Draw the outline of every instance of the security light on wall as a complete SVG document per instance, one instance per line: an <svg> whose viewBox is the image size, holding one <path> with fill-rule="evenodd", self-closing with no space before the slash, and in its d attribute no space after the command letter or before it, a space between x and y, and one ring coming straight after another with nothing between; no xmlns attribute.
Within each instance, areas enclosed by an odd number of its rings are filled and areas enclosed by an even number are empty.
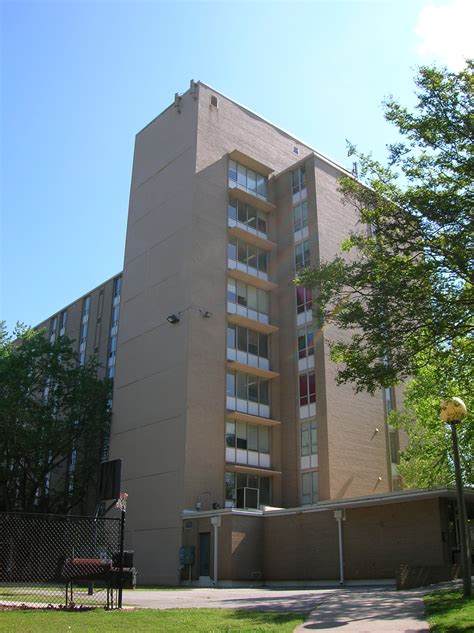
<svg viewBox="0 0 474 633"><path fill-rule="evenodd" d="M171 324L177 324L180 320L180 319L176 314L172 314L167 317L167 321Z"/></svg>

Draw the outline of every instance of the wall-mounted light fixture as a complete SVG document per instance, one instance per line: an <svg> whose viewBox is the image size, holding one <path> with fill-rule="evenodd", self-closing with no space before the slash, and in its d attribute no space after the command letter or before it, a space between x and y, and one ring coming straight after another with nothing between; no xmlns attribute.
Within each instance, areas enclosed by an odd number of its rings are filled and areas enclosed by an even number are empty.
<svg viewBox="0 0 474 633"><path fill-rule="evenodd" d="M177 324L180 320L180 319L176 314L172 314L167 317L167 321L171 324Z"/></svg>

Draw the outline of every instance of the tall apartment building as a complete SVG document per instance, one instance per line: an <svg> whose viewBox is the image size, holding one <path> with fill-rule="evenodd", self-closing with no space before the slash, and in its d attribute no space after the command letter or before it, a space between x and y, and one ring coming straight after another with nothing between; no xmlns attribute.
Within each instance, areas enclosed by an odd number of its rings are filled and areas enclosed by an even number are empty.
<svg viewBox="0 0 474 633"><path fill-rule="evenodd" d="M179 553L182 544L195 545L195 561L189 570L192 577L211 576L214 557L209 552L212 516L221 522L218 577L230 579L287 578L329 578L338 576L337 534L332 509L359 512L365 498L370 508L376 503L396 527L396 503L402 524L406 526L405 496L393 492L391 511L384 505L397 485L396 470L399 437L386 423L386 413L394 404L394 391L375 395L355 394L351 385L336 386L336 368L328 357L328 341L342 335L329 327L322 331L314 330L311 292L292 283L298 268L332 258L349 232L358 225L355 210L341 203L337 179L348 172L294 137L200 82L191 82L190 88L136 136L123 274L82 300L75 319L80 354L99 353L114 383L110 458L124 458L123 487L129 494L127 546L134 549L142 582L177 583L181 575ZM287 548L287 569L269 566L272 547L296 546L303 533L293 519L311 510L323 523L307 528L330 558L311 571L303 567L311 545L301 555L302 565L290 568L296 554ZM442 520L438 498L414 499ZM387 570L356 567L355 576L388 574ZM91 332L91 318L105 335ZM330 529L324 522L328 510L331 514ZM416 525L419 514L409 511Z"/></svg>

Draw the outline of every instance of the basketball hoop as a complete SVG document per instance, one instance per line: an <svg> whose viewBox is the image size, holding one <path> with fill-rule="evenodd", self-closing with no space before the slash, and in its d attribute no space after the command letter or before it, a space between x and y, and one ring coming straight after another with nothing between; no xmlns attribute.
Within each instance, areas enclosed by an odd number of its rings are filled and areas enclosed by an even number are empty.
<svg viewBox="0 0 474 633"><path fill-rule="evenodd" d="M127 504L128 493L124 492L121 492L119 498L116 503L116 508L117 508L123 512L126 512Z"/></svg>

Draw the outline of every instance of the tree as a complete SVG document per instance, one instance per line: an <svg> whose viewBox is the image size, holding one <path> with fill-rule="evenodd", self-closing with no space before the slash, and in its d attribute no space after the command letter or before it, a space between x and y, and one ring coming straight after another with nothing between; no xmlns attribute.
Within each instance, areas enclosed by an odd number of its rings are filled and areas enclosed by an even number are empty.
<svg viewBox="0 0 474 633"><path fill-rule="evenodd" d="M410 440L406 450L402 452L398 470L405 488L426 488L438 486L455 486L455 477L452 456L452 441L449 427L439 420L439 398L447 398L456 395L463 399L467 407L468 415L458 427L458 438L461 449L461 462L463 481L466 486L474 486L474 400L472 389L474 382L474 367L471 361L473 343L472 339L457 340L452 349L440 350L436 355L430 354L430 359L420 369L416 377L409 382L405 390L404 411L393 411L390 415L389 422L407 432Z"/></svg>
<svg viewBox="0 0 474 633"><path fill-rule="evenodd" d="M316 315L321 326L329 322L351 333L348 342L331 341L332 358L342 364L338 374L338 382L353 382L357 391L366 390L372 393L380 387L386 387L419 373L443 353L448 355L458 342L473 336L473 253L474 225L472 176L474 172L474 61L470 60L463 71L456 73L423 66L415 79L418 100L414 114L391 98L384 103L386 119L397 126L403 141L389 147L389 160L387 167L350 147L350 153L357 156L361 166L361 182L348 176L340 179L340 189L344 202L355 206L360 220L359 226L342 245L342 253L332 261L320 263L319 267L301 272L296 281L299 285L315 288L317 298Z"/></svg>
<svg viewBox="0 0 474 633"><path fill-rule="evenodd" d="M84 511L88 494L93 493L100 452L109 430L111 386L110 381L97 379L97 362L91 358L83 367L79 365L77 356L72 347L72 341L63 336L51 343L43 332L18 326L11 338L2 326L0 334L0 511L34 511L53 512Z"/></svg>

